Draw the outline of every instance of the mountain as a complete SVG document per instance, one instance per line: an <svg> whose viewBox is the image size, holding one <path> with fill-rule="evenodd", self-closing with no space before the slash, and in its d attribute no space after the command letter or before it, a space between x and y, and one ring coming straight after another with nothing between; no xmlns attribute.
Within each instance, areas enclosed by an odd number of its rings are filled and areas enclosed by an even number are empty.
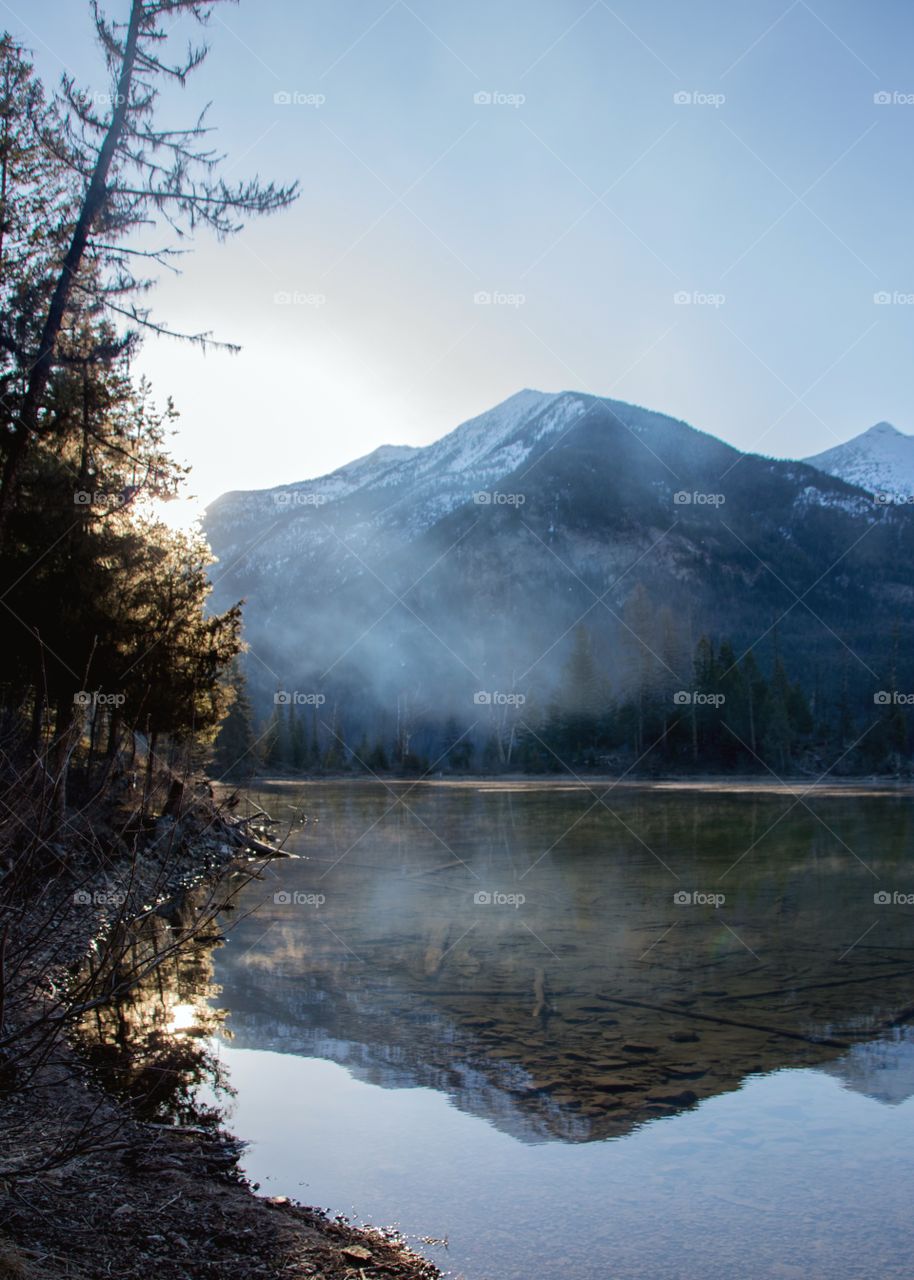
<svg viewBox="0 0 914 1280"><path fill-rule="evenodd" d="M904 434L888 422L880 422L845 443L805 459L808 464L875 494L880 494L890 501L914 500L914 436Z"/></svg>
<svg viewBox="0 0 914 1280"><path fill-rule="evenodd" d="M560 432L573 406L566 403L550 414L550 406L563 397L524 390L425 448L386 445L324 477L264 491L226 494L208 509L206 528L220 534L238 532L237 523L257 525L287 507L320 507L358 497L364 505L367 525L352 531L364 537L370 527L398 525L415 534L523 464L540 438ZM295 526L287 529L295 539Z"/></svg>
<svg viewBox="0 0 914 1280"><path fill-rule="evenodd" d="M467 728L510 691L542 707L548 703L582 624L615 696L662 675L665 699L691 686L694 645L703 633L732 639L738 653L755 644L759 660L769 666L778 642L794 677L837 676L863 706L894 676L914 680L908 643L895 663L890 632L895 618L908 638L914 597L914 517L910 508L877 504L869 492L810 465L746 454L678 420L629 404L570 391L554 394L524 390L425 448L384 447L324 477L257 492L227 493L208 508L204 525L216 556L214 605L246 599L247 671L256 703L265 715L278 689L303 702L326 697L325 721L347 744L395 722L399 731L448 722Z"/></svg>
<svg viewBox="0 0 914 1280"><path fill-rule="evenodd" d="M898 1106L914 1096L914 1043L909 1037L887 1040L880 1039L857 1045L844 1057L823 1067L826 1072L842 1081L845 1087L886 1105Z"/></svg>

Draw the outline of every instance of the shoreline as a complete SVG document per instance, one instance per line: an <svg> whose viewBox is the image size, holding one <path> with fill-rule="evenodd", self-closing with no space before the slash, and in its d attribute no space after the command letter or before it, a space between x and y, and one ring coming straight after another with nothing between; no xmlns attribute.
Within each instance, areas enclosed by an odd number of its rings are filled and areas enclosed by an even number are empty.
<svg viewBox="0 0 914 1280"><path fill-rule="evenodd" d="M244 1147L226 1127L221 1113L185 1124L140 1116L137 1096L129 1099L100 1065L109 1044L99 1030L97 1062L87 1046L84 1021L64 1020L67 983L81 984L114 934L128 940L115 959L160 984L164 956L177 967L193 952L221 939L215 920L233 873L255 876L269 863L260 845L211 798L194 799L174 823L166 863L144 850L129 866L105 860L89 869L68 835L61 843L71 865L57 884L60 927L43 926L36 970L54 980L53 990L19 1001L14 1014L19 1026L50 1018L63 1028L34 1067L26 1055L1 1062L6 1079L0 1102L0 1272L3 1280L93 1280L100 1275L145 1280L247 1280L274 1275L349 1280L365 1272L392 1280L438 1280L439 1268L413 1251L395 1230L359 1226L283 1196L262 1196L239 1168ZM107 1010L144 1009L140 979L112 999L85 1000L100 1027ZM127 1073L165 1075L172 1066L148 1059L128 1040L116 1065ZM166 1002L161 994L152 1000L152 1044L165 1028ZM171 1051L194 1057L197 1042L170 1028ZM108 906L113 883L130 884L128 906ZM101 991L114 974L99 962ZM92 816L101 829L112 815L99 812ZM89 896L105 904L99 909L82 905Z"/></svg>
<svg viewBox="0 0 914 1280"><path fill-rule="evenodd" d="M441 1270L413 1250L396 1231L359 1226L283 1196L263 1196L240 1169L243 1148L218 1115L210 1124L162 1122L145 1118L103 1079L72 1024L23 1093L14 1083L0 1098L0 1140L6 1153L0 1165L0 1277L9 1280L90 1280L107 1273L131 1280L251 1280L266 1275L352 1280L363 1272L392 1280L440 1280ZM232 816L233 798L261 788L275 792L328 786L482 790L490 793L589 792L603 786L635 794L798 795L905 797L914 794L914 783L895 779L783 780L711 776L653 778L484 776L413 779L342 775L310 778L258 777L244 784L203 786L173 818L158 817L132 861L90 863L75 837L63 836L56 848L67 855L68 871L56 882L65 930L48 929L37 968L58 977L57 995L23 1004L16 1014L30 1018L37 1010L57 1016L67 983L116 929L130 933L131 959L172 948L175 961L208 941L199 924L213 924L232 876L257 876L282 849L268 850L255 819ZM74 886L107 902L114 872L113 884L131 882L128 907L73 908ZM93 838L118 828L113 815L100 806L90 814ZM135 1045L129 1041L123 1055L129 1072L134 1066ZM161 997L153 1013L167 1012Z"/></svg>
<svg viewBox="0 0 914 1280"><path fill-rule="evenodd" d="M597 774L566 778L560 776L546 777L521 774L440 776L415 778L407 775L374 775L329 774L317 776L288 777L283 775L262 775L232 783L218 783L220 793L229 794L268 788L317 787L330 784L358 787L393 787L458 789L475 788L487 791L589 791L603 787L616 791L655 791L729 794L842 795L914 795L914 779L882 778L871 776L818 781L804 776L767 780L756 775L698 775L643 778Z"/></svg>

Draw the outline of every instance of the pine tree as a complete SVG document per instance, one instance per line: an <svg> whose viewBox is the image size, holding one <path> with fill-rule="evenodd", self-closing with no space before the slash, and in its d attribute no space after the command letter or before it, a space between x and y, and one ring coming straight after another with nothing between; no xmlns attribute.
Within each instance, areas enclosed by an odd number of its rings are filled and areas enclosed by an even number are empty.
<svg viewBox="0 0 914 1280"><path fill-rule="evenodd" d="M588 628L581 623L573 633L571 650L550 708L544 732L545 739L561 758L570 764L579 763L592 764L604 730L610 702L609 684L601 672L593 651L592 637ZM536 705L524 706L524 719L528 723L537 717Z"/></svg>
<svg viewBox="0 0 914 1280"><path fill-rule="evenodd" d="M791 758L793 739L790 717L790 685L775 641L775 654L769 692L764 743L764 757L775 770L781 772L786 770Z"/></svg>
<svg viewBox="0 0 914 1280"><path fill-rule="evenodd" d="M658 628L658 611L647 590L639 583L626 600L623 610L622 646L627 659L627 683L630 690L635 731L633 745L639 756L654 738L659 737L667 709L662 706L663 692L667 685L669 675L659 653L662 643Z"/></svg>
<svg viewBox="0 0 914 1280"><path fill-rule="evenodd" d="M238 778L250 777L258 767L257 740L254 730L252 709L243 673L236 658L231 665L228 682L233 692L233 700L227 714L220 727L214 746L214 768L221 777Z"/></svg>
<svg viewBox="0 0 914 1280"><path fill-rule="evenodd" d="M126 317L136 328L113 343L104 340L85 357L93 364L133 348L137 329L165 330L152 322L141 300L151 281L133 273L137 261L164 263L172 249L141 250L125 243L137 228L164 223L183 234L203 223L224 237L239 230L241 215L268 213L285 207L297 197L297 186L261 185L256 179L231 186L218 175L219 159L203 142L207 129L202 117L184 130L156 123L161 85L184 81L205 60L206 48L190 49L185 60L169 62L167 20L185 15L203 22L207 9L225 0L131 0L127 23L108 22L98 5L91 6L97 35L111 79L110 106L102 109L67 76L54 104L39 112L18 106L26 91L35 96L35 80L14 43L6 39L0 49L5 68L0 68L0 175L5 217L16 241L15 221L6 218L9 207L26 208L40 198L31 220L39 234L39 245L30 247L19 277L16 312L2 327L0 343L11 364L4 389L3 467L0 476L0 538L5 540L10 512L19 495L20 473L30 452L48 437L47 398L55 373L69 361L69 337L87 318L102 312ZM187 337L205 346L206 334ZM13 134L26 142L13 149Z"/></svg>
<svg viewBox="0 0 914 1280"><path fill-rule="evenodd" d="M368 758L368 764L373 772L386 772L390 769L389 758L384 743L379 738L376 742Z"/></svg>
<svg viewBox="0 0 914 1280"><path fill-rule="evenodd" d="M297 772L303 772L308 766L308 747L305 727L297 707L294 702L289 702L288 709L287 738L289 754L289 766Z"/></svg>
<svg viewBox="0 0 914 1280"><path fill-rule="evenodd" d="M263 736L263 750L264 762L268 769L275 771L280 771L284 769L288 760L287 722L283 712L283 703L277 700L274 705Z"/></svg>

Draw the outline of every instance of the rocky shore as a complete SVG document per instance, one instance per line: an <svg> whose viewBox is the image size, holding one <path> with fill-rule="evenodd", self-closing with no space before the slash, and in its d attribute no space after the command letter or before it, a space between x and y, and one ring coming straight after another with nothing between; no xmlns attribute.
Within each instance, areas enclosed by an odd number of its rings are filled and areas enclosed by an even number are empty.
<svg viewBox="0 0 914 1280"><path fill-rule="evenodd" d="M235 1280L261 1276L428 1280L441 1274L394 1233L359 1228L282 1197L261 1198L239 1171L240 1146L215 1116L163 1116L159 1102L163 1084L176 1080L201 1046L170 1041L148 995L192 948L217 937L218 892L229 870L255 876L269 855L267 843L202 785L191 794L171 795L169 815L137 824L123 799L80 812L42 842L43 879L29 869L30 890L14 842L3 849L5 883L18 880L17 906L5 899L0 944L0 1162L0 1280L89 1280L113 1275L125 1280ZM136 1048L126 1023L144 999L153 1011ZM106 1057L117 1062L120 1074L99 1070ZM105 1038L87 1039L86 1029L105 1026Z"/></svg>

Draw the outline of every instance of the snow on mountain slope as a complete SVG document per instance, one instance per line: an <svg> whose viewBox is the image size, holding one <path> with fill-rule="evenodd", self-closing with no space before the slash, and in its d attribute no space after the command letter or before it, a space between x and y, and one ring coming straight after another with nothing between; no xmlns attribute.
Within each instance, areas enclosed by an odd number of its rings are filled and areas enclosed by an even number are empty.
<svg viewBox="0 0 914 1280"><path fill-rule="evenodd" d="M644 467L663 463L651 484L653 497L670 497L681 472L702 457L711 477L728 474L738 455L732 447L669 416L626 403L570 391L551 393L525 389L424 447L385 445L325 476L264 490L227 493L208 508L204 527L223 564L231 564L240 556L269 574L307 562L315 566L341 561L339 580L358 570L363 556L373 557L391 539L396 547L409 543L484 492L491 501L512 500L503 490L535 483L539 464L573 437L581 441L595 431L594 441L614 437L617 441L610 467L629 466L629 491L637 490ZM851 499L807 480L799 505L827 505ZM644 445L624 465L622 456L633 439ZM867 504L864 494L852 501Z"/></svg>
<svg viewBox="0 0 914 1280"><path fill-rule="evenodd" d="M423 447L385 445L326 476L259 491L235 492L224 495L208 509L207 522L217 524L225 517L237 522L253 521L284 512L303 515L327 504L344 501L364 507L369 523L396 521L417 532L471 499L474 493L491 485L520 466L546 435L558 435L587 410L580 399L569 393L544 393L528 389L517 393L496 407L461 425L433 444Z"/></svg>
<svg viewBox="0 0 914 1280"><path fill-rule="evenodd" d="M750 645L783 617L778 642L795 657L823 662L821 626L844 656L851 641L868 680L884 647L884 610L909 615L914 593L914 512L906 505L881 504L865 491L810 465L747 454L666 414L574 391L549 394L527 390L422 448L386 446L322 478L265 491L226 495L207 510L205 528L218 563L211 605L218 609L245 600L245 636L255 657L247 667L253 690L268 708L273 688L312 690L325 682L335 698L381 724L405 695L434 719L468 715L475 689L512 689L520 672L532 672L543 697L561 675L573 630L584 616L617 667L613 679L627 679L625 606L636 589L682 624L682 632L730 635ZM849 617L860 620L849 641L838 638ZM790 607L815 587L809 612Z"/></svg>
<svg viewBox="0 0 914 1280"><path fill-rule="evenodd" d="M522 463L542 435L558 430L576 415L574 404L565 402L562 413L545 416L545 411L563 396L528 390L518 392L494 408L462 424L435 443L421 448L386 446L324 478L286 487L289 492L304 491L321 495L326 500L337 500L360 491L401 490L409 501L434 508L425 514L437 519L454 505L467 500L486 480L503 476ZM531 431L531 424L536 418L545 418Z"/></svg>
<svg viewBox="0 0 914 1280"><path fill-rule="evenodd" d="M899 499L914 497L914 436L906 435L887 422L880 422L846 443L804 459L806 463L868 491Z"/></svg>

